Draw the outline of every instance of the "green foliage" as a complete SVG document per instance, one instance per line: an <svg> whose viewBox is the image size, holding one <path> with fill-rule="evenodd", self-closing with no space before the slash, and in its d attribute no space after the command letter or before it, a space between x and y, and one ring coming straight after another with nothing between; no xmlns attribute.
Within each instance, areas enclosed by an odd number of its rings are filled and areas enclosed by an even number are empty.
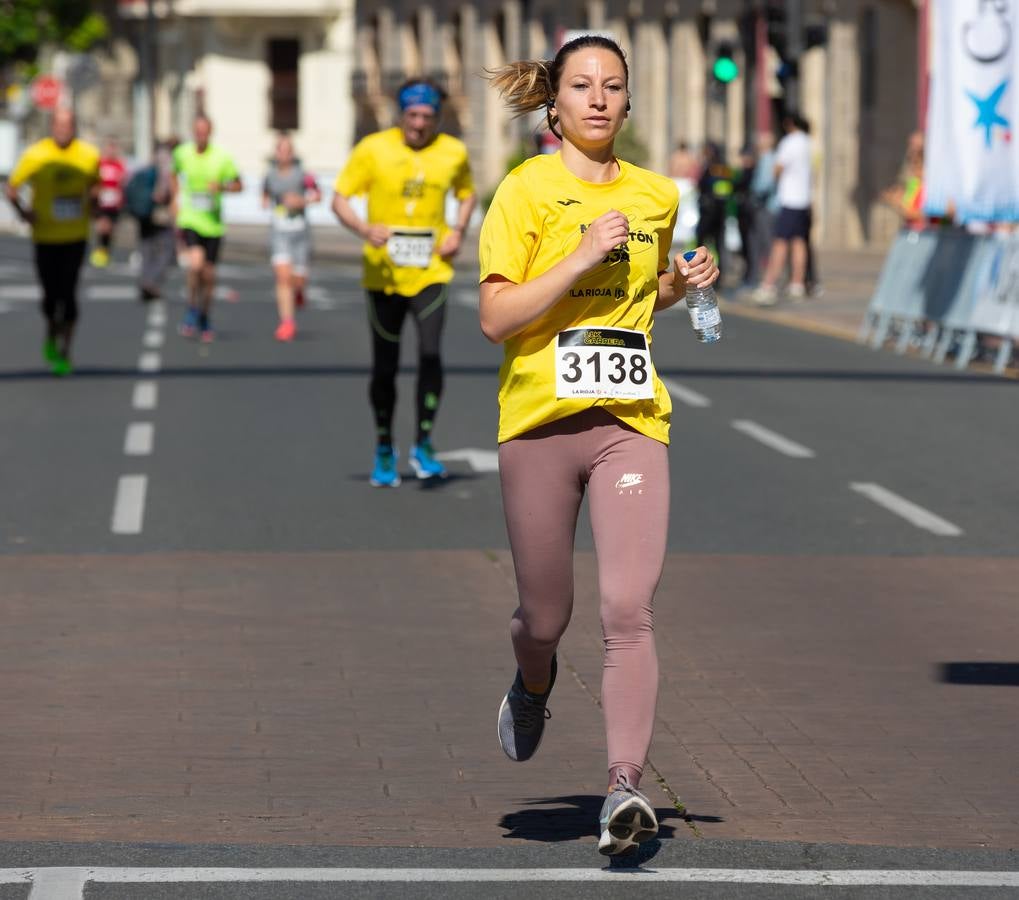
<svg viewBox="0 0 1019 900"><path fill-rule="evenodd" d="M52 44L77 52L84 52L108 34L108 25L102 14L95 12L91 0L0 0L0 66L14 63L33 64L41 45Z"/></svg>
<svg viewBox="0 0 1019 900"><path fill-rule="evenodd" d="M631 123L627 122L616 137L614 145L615 156L640 167L646 167L649 159L649 152L647 146L637 135Z"/></svg>

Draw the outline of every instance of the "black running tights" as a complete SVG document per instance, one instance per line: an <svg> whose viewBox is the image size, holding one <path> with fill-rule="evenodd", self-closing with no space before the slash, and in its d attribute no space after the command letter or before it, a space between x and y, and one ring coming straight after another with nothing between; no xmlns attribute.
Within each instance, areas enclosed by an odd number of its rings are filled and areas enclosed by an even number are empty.
<svg viewBox="0 0 1019 900"><path fill-rule="evenodd" d="M396 401L396 377L399 365L400 337L404 320L409 311L418 331L417 438L418 444L429 436L437 413L443 385L443 373L440 355L440 344L446 309L447 284L435 284L427 287L418 294L411 297L375 291L368 291L368 315L372 333L373 361L369 395L375 418L378 444L392 444L392 422Z"/></svg>

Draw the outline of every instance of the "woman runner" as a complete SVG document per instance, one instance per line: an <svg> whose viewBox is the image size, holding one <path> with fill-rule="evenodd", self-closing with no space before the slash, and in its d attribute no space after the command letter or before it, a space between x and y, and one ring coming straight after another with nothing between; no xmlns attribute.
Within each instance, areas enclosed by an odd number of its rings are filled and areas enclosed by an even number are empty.
<svg viewBox="0 0 1019 900"><path fill-rule="evenodd" d="M598 560L605 653L602 690L608 754L608 794L601 809L599 851L615 855L655 836L658 826L653 807L638 789L651 738L657 693L658 668L652 631L652 601L664 563L669 503L668 442L671 402L649 359L654 313L681 300L687 282L706 287L718 278L718 268L704 247L669 273L669 252L679 199L673 181L618 159L612 148L629 110L628 69L622 50L612 40L587 34L565 44L553 60L516 62L490 74L509 108L520 114L545 108L550 129L562 138L561 152L531 158L504 178L487 213L480 239L480 323L486 338L506 346L500 377L499 457L503 500L520 598L509 629L519 670L498 712L498 739L509 758L523 762L536 752L548 714L546 704L556 678L556 648L570 618L573 601L573 543L580 504L587 491Z"/></svg>

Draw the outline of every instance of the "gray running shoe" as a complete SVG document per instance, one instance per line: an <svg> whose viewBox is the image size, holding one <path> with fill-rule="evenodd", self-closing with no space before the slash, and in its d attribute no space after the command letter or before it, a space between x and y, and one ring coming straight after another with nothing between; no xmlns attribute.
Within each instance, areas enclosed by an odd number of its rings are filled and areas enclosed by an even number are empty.
<svg viewBox="0 0 1019 900"><path fill-rule="evenodd" d="M659 828L653 808L645 796L628 784L625 774L620 773L618 781L603 803L599 820L601 830L598 848L599 852L606 855L620 854L656 836Z"/></svg>
<svg viewBox="0 0 1019 900"><path fill-rule="evenodd" d="M545 720L551 716L546 703L556 679L557 669L556 656L552 656L550 682L546 692L540 695L530 693L524 689L521 673L518 669L513 685L501 703L498 716L498 736L501 747L508 757L515 761L526 761L536 752L542 738Z"/></svg>

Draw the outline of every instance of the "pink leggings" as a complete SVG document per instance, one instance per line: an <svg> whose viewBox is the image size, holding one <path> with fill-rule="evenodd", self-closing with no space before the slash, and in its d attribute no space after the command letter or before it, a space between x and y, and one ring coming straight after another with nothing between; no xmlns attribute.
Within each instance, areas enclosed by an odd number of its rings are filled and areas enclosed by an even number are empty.
<svg viewBox="0 0 1019 900"><path fill-rule="evenodd" d="M510 626L516 658L525 683L540 684L548 680L551 659L571 617L574 591L573 556L576 523L585 489L590 492L590 514L597 555L601 600L600 610L605 651L601 699L606 723L610 784L617 769L624 768L633 786L639 782L652 736L657 694L658 668L653 633L653 598L664 565L670 489L666 446L629 428L603 409L596 407L536 429L500 445L499 458L503 500L520 601Z"/></svg>

